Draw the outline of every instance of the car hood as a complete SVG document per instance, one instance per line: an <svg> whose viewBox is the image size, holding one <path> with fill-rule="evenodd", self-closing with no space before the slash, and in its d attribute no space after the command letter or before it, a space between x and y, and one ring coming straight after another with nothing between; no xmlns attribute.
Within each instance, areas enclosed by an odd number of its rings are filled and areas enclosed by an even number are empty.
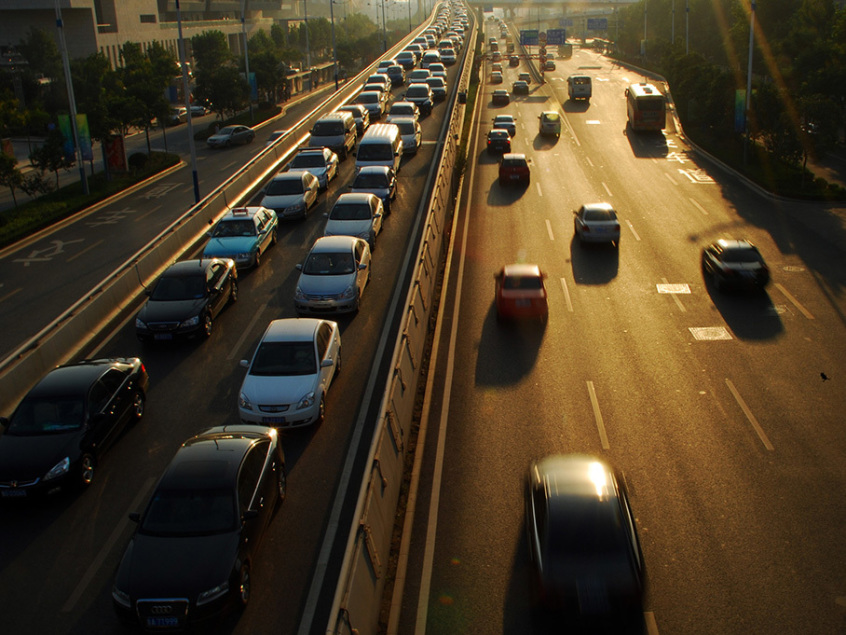
<svg viewBox="0 0 846 635"><path fill-rule="evenodd" d="M764 267L758 262L729 262L727 263L723 263L724 268L736 271L743 271L756 272Z"/></svg>
<svg viewBox="0 0 846 635"><path fill-rule="evenodd" d="M208 137L207 141L212 143L217 142L224 142L230 139L229 133L224 135L219 134Z"/></svg>
<svg viewBox="0 0 846 635"><path fill-rule="evenodd" d="M324 230L324 235L340 235L357 236L369 232L373 224L373 220L349 220L341 221L329 219Z"/></svg>
<svg viewBox="0 0 846 635"><path fill-rule="evenodd" d="M240 536L237 531L209 536L170 537L150 536L137 533L130 542L125 552L118 571L116 587L129 594L132 599L149 598L188 597L193 603L200 593L229 580L235 564Z"/></svg>
<svg viewBox="0 0 846 635"><path fill-rule="evenodd" d="M0 439L0 481L23 481L41 478L62 459L68 455L73 463L80 455L79 447L83 434L82 430L65 433L29 436L19 436L12 434L4 434Z"/></svg>
<svg viewBox="0 0 846 635"><path fill-rule="evenodd" d="M341 293L353 284L354 284L356 275L354 273L342 275L315 275L301 274L298 283L299 289L304 293L310 295L336 295Z"/></svg>
<svg viewBox="0 0 846 635"><path fill-rule="evenodd" d="M253 405L262 404L274 405L291 404L295 405L307 394L315 390L317 382L317 374L308 375L276 376L269 376L247 375L242 386L241 391Z"/></svg>
<svg viewBox="0 0 846 635"><path fill-rule="evenodd" d="M326 174L328 170L328 167L310 167L306 168L294 168L297 169L301 169L310 173L316 177L320 178Z"/></svg>
<svg viewBox="0 0 846 635"><path fill-rule="evenodd" d="M272 196L268 195L264 196L260 204L261 206L274 209L286 208L296 204L303 203L305 199L304 194L300 193L301 194L281 195Z"/></svg>
<svg viewBox="0 0 846 635"><path fill-rule="evenodd" d="M357 188L351 187L350 190L351 193L371 193L378 197L382 199L386 198L389 195L390 191L388 188Z"/></svg>
<svg viewBox="0 0 846 635"><path fill-rule="evenodd" d="M159 301L149 300L142 308L138 315L138 319L146 323L172 321L179 321L187 319L199 314L203 309L206 302L205 298L186 300L176 301Z"/></svg>
<svg viewBox="0 0 846 635"><path fill-rule="evenodd" d="M218 238L211 238L203 251L204 257L220 257L232 254L248 253L252 250L256 243L256 237L222 237Z"/></svg>

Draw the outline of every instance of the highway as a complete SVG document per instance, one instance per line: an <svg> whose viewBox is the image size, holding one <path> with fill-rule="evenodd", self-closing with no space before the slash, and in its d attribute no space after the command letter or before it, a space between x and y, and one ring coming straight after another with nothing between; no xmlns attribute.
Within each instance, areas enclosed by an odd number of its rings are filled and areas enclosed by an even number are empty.
<svg viewBox="0 0 846 635"><path fill-rule="evenodd" d="M305 221L282 224L278 244L267 253L258 269L241 273L239 299L216 319L211 339L182 345L144 347L135 339L133 315L89 356L141 356L152 378L144 419L105 456L89 491L21 505L3 505L0 515L0 585L4 590L0 603L4 635L36 631L58 634L124 632L111 607L112 577L134 527L126 515L142 509L155 483L184 439L210 426L238 423L237 398L244 371L238 361L249 357L270 319L295 316L293 295L300 263L315 239L323 235L324 215L352 180L355 158L349 158ZM326 419L322 427L286 434L283 442L288 468L288 496L265 536L253 574L254 596L241 618L234 614L203 629L231 633L296 633L302 621L321 633L326 624L363 464L381 395L366 391L369 385L384 386L386 372L382 366L396 336L393 311L407 281L401 279L410 242L423 218L421 192L433 166L446 107L441 103L422 121L423 143L417 154L404 157L399 176L399 193L374 250L372 279L364 294L360 314L340 318L344 365L328 394ZM55 240L64 245L46 261L27 257L27 249L4 258L4 284L20 286L14 301L0 305L7 345L21 337L14 329L35 328L37 320L23 319L30 314L49 319L50 310L65 307L192 203L191 177L183 170L112 206L98 211L28 247L31 251L45 249ZM253 144L221 151L199 148L204 193L258 153L272 127L259 132ZM318 576L316 564L325 539L329 543L329 556ZM308 112L304 105L275 127L286 127ZM344 503L336 527L328 526L336 499ZM458 64L447 71L451 88L457 75ZM347 480L349 490L338 489Z"/></svg>
<svg viewBox="0 0 846 635"><path fill-rule="evenodd" d="M431 410L423 422L418 489L409 495L415 503L405 585L393 595L400 612L395 633L440 635L509 633L842 633L846 628L846 579L843 575L846 467L843 381L822 380L846 373L841 235L820 233L807 223L815 208L761 196L698 158L671 128L662 135L627 133L624 87L642 78L587 50L577 49L572 60L560 61L543 87L533 82L530 95L495 108L490 102L491 84L484 87L461 209L457 216L433 367ZM642 614L631 620L606 622L532 611L529 594L529 564L524 526L523 484L530 461L550 454L575 452L602 456L618 469L628 486L646 561L648 586ZM758 245L770 265L773 279L764 295L719 294L703 280L699 264L701 248L718 237L747 237ZM494 274L504 263L535 262L545 271L550 303L548 323L499 324L494 311ZM484 138L494 114L513 113L519 121L513 151L529 155L533 178L527 189L501 187L497 182L497 160L484 150ZM573 237L572 210L600 199L614 204L622 223L621 247L581 246ZM567 102L565 77L579 70L593 76L593 98L588 105ZM564 132L556 142L537 136L537 114L557 109L567 117ZM521 68L510 68L504 61L505 87L510 88Z"/></svg>

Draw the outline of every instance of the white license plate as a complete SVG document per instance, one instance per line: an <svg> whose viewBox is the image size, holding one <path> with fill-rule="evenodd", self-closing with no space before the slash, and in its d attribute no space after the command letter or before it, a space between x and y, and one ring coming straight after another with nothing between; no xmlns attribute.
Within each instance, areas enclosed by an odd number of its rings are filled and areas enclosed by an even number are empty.
<svg viewBox="0 0 846 635"><path fill-rule="evenodd" d="M262 423L271 424L285 424L285 417L262 417Z"/></svg>
<svg viewBox="0 0 846 635"><path fill-rule="evenodd" d="M173 336L172 335L171 333L158 333L154 334L154 339L157 340L171 340Z"/></svg>
<svg viewBox="0 0 846 635"><path fill-rule="evenodd" d="M3 489L2 492L2 496L11 498L14 497L27 497L27 491L22 489Z"/></svg>

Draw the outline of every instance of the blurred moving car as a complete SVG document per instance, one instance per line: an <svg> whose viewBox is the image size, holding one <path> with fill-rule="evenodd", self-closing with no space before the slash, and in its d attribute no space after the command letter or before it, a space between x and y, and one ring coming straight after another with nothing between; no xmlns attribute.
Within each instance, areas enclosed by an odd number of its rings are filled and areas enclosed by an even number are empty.
<svg viewBox="0 0 846 635"><path fill-rule="evenodd" d="M509 66L512 67L518 67L520 63L520 58L516 55L511 55L509 58Z"/></svg>
<svg viewBox="0 0 846 635"><path fill-rule="evenodd" d="M323 147L321 148L312 148L299 150L290 163L286 166L285 170L302 171L308 172L314 175L318 180L320 190L326 190L330 181L336 177L338 173L339 163L339 158L337 154L328 148Z"/></svg>
<svg viewBox="0 0 846 635"><path fill-rule="evenodd" d="M357 237L367 241L372 251L375 247L376 239L382 228L382 223L384 212L381 200L378 196L370 193L345 193L338 198L327 216L328 220L324 230L324 236L330 236L341 235Z"/></svg>
<svg viewBox="0 0 846 635"><path fill-rule="evenodd" d="M271 246L276 244L278 237L278 219L274 211L260 206L233 208L220 219L212 231L208 234L210 239L203 250L203 258L232 258L238 267L243 268L259 266L262 254Z"/></svg>
<svg viewBox="0 0 846 635"><path fill-rule="evenodd" d="M123 621L139 625L148 630L182 630L231 608L245 609L253 593L252 570L258 556L258 549L275 509L287 496L287 479L284 455L276 430L258 426L225 426L210 428L184 442L161 477L143 514L132 513L129 517L138 524L120 562L112 590L113 608Z"/></svg>
<svg viewBox="0 0 846 635"><path fill-rule="evenodd" d="M718 291L733 289L738 290L763 290L769 282L770 278L769 269L757 247L748 240L739 240L721 239L704 248L702 255L702 269L705 276L710 278Z"/></svg>
<svg viewBox="0 0 846 635"><path fill-rule="evenodd" d="M552 71L556 70L557 66L555 61L551 59L547 59L544 63L544 70L547 71Z"/></svg>
<svg viewBox="0 0 846 635"><path fill-rule="evenodd" d="M58 367L46 374L26 395L8 419L0 418L0 493L2 499L18 499L53 493L68 485L86 487L92 482L101 456L121 435L124 428L142 419L150 379L144 365L139 358L114 358L82 361Z"/></svg>
<svg viewBox="0 0 846 635"><path fill-rule="evenodd" d="M608 242L613 243L615 247L619 247L620 237L620 226L615 209L609 203L594 203L583 205L574 213L575 233L581 243L592 242Z"/></svg>
<svg viewBox="0 0 846 635"><path fill-rule="evenodd" d="M296 266L301 272L295 292L295 308L298 314L311 312L318 313L332 313L355 312L359 310L362 295L370 278L371 255L369 246L366 240L348 236L332 236L317 239L312 247L303 264Z"/></svg>
<svg viewBox="0 0 846 635"><path fill-rule="evenodd" d="M503 267L495 277L495 303L498 320L533 317L545 322L548 316L548 304L547 293L544 282L545 276L537 265L531 264L511 264Z"/></svg>
<svg viewBox="0 0 846 635"><path fill-rule="evenodd" d="M499 71L492 71L490 78L490 83L495 84L499 84L503 83L503 74Z"/></svg>
<svg viewBox="0 0 846 635"><path fill-rule="evenodd" d="M489 131L487 137L487 151L493 153L507 153L511 151L511 138L507 130L495 128Z"/></svg>
<svg viewBox="0 0 846 635"><path fill-rule="evenodd" d="M263 335L251 360L241 360L240 365L248 370L241 386L238 405L241 422L284 428L293 428L322 423L325 415L325 397L334 377L341 369L341 339L337 322L310 318L289 318L272 320Z"/></svg>
<svg viewBox="0 0 846 635"><path fill-rule="evenodd" d="M518 75L518 81L523 81L529 84L532 82L532 78L530 73L528 72L520 72Z"/></svg>
<svg viewBox="0 0 846 635"><path fill-rule="evenodd" d="M274 210L280 219L297 218L305 218L312 206L316 204L319 192L319 183L317 177L309 172L301 170L291 170L287 172L279 173L270 180L267 186L262 192L261 206Z"/></svg>
<svg viewBox="0 0 846 635"><path fill-rule="evenodd" d="M561 130L561 115L556 111L544 111L539 116L539 134L543 136L560 136Z"/></svg>
<svg viewBox="0 0 846 635"><path fill-rule="evenodd" d="M491 99L493 105L508 105L510 102L510 95L508 91L504 89L495 89L492 94L492 101Z"/></svg>
<svg viewBox="0 0 846 635"><path fill-rule="evenodd" d="M390 214L391 204L397 194L397 179L393 168L386 166L365 166L358 171L350 187L350 191L354 193L372 193L381 199L386 216Z"/></svg>
<svg viewBox="0 0 846 635"><path fill-rule="evenodd" d="M521 153L505 153L500 163L498 179L501 186L516 183L528 186L530 182L530 171L526 155Z"/></svg>
<svg viewBox="0 0 846 635"><path fill-rule="evenodd" d="M579 612L588 616L602 616L641 610L645 576L645 567L635 521L624 485L607 463L593 457L577 455L559 455L544 458L531 464L525 484L525 519L531 565L531 590L536 602L547 608Z"/></svg>
<svg viewBox="0 0 846 635"><path fill-rule="evenodd" d="M148 299L137 315L135 322L136 337L143 343L154 341L170 341L174 339L196 337L209 338L212 332L213 321L226 306L237 301L238 293L237 270L233 259L205 258L178 262L170 266L147 292Z"/></svg>
<svg viewBox="0 0 846 635"><path fill-rule="evenodd" d="M290 131L286 130L274 130L269 136L265 144L265 147L268 147L274 143L278 139L285 135Z"/></svg>
<svg viewBox="0 0 846 635"><path fill-rule="evenodd" d="M207 145L211 148L222 148L229 147L233 145L246 144L252 142L255 137L255 133L251 128L242 125L226 126L207 139Z"/></svg>
<svg viewBox="0 0 846 635"><path fill-rule="evenodd" d="M513 82L512 89L512 93L515 95L528 95L530 91L528 83L519 79L518 81Z"/></svg>
<svg viewBox="0 0 846 635"><path fill-rule="evenodd" d="M516 120L513 115L498 115L493 119L493 123L492 127L495 129L506 129L512 138L516 136Z"/></svg>

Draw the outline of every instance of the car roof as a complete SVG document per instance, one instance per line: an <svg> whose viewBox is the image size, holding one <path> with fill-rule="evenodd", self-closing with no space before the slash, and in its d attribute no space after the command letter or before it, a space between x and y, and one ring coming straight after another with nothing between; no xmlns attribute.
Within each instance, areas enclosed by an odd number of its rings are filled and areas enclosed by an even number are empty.
<svg viewBox="0 0 846 635"><path fill-rule="evenodd" d="M270 322L262 338L262 342L291 342L295 341L308 342L313 341L318 327L324 320L316 318L284 318L274 320Z"/></svg>
<svg viewBox="0 0 846 635"><path fill-rule="evenodd" d="M756 248L750 241L743 239L720 239L716 241L715 245L719 246L723 251L735 249L743 249Z"/></svg>
<svg viewBox="0 0 846 635"><path fill-rule="evenodd" d="M194 272L204 272L210 263L215 260L220 260L213 258L208 258L204 259L195 259L176 262L166 269L162 276L181 275Z"/></svg>
<svg viewBox="0 0 846 635"><path fill-rule="evenodd" d="M344 193L339 196L334 205L347 204L357 204L368 203L370 200L376 196L371 193L361 192L355 193Z"/></svg>
<svg viewBox="0 0 846 635"><path fill-rule="evenodd" d="M526 155L522 153L507 153L503 155L503 160L521 160L526 161Z"/></svg>
<svg viewBox="0 0 846 635"><path fill-rule="evenodd" d="M325 236L317 239L311 248L310 253L335 253L347 250L352 250L354 244L360 239L350 236L336 235L338 236Z"/></svg>
<svg viewBox="0 0 846 635"><path fill-rule="evenodd" d="M249 206L243 207L231 208L221 219L221 221L236 219L250 218L254 218L260 211L264 211L270 213L270 210L261 206Z"/></svg>
<svg viewBox="0 0 846 635"><path fill-rule="evenodd" d="M539 266L534 264L517 263L504 266L503 270L505 277L541 277L542 275Z"/></svg>
<svg viewBox="0 0 846 635"><path fill-rule="evenodd" d="M490 136L503 136L510 137L509 133L507 130L500 128L493 128L489 133Z"/></svg>
<svg viewBox="0 0 846 635"><path fill-rule="evenodd" d="M585 211L615 211L612 205L604 202L594 203L586 204L582 206Z"/></svg>
<svg viewBox="0 0 846 635"><path fill-rule="evenodd" d="M590 500L609 501L617 498L616 488L612 484L615 478L613 470L603 461L592 456L573 454L575 455L554 455L543 458L532 465L533 474L543 485L552 508L558 505L565 505L575 500Z"/></svg>
<svg viewBox="0 0 846 635"><path fill-rule="evenodd" d="M514 116L509 114L501 114L495 116L494 120L505 121L514 121Z"/></svg>
<svg viewBox="0 0 846 635"><path fill-rule="evenodd" d="M95 360L85 360L75 363L65 365L55 368L48 373L27 393L27 397L34 396L64 394L84 395L95 381L109 368L115 365L117 360L111 359L99 359Z"/></svg>
<svg viewBox="0 0 846 635"><path fill-rule="evenodd" d="M369 166L364 166L360 168L358 174L365 174L374 173L383 174L387 174L393 169L387 166L377 165L371 165Z"/></svg>

